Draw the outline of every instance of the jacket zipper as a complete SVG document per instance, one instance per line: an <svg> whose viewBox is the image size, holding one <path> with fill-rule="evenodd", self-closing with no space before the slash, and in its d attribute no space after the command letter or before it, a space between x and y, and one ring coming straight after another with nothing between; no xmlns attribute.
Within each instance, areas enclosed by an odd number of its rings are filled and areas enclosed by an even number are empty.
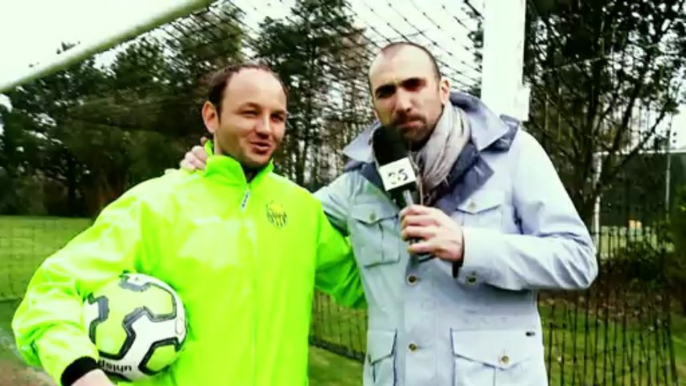
<svg viewBox="0 0 686 386"><path fill-rule="evenodd" d="M244 212L250 197L250 192L249 188L247 188L245 193L241 202L240 208L242 213L243 212Z"/></svg>
<svg viewBox="0 0 686 386"><path fill-rule="evenodd" d="M255 385L256 381L256 371L257 366L256 361L256 340L257 316L255 313L253 316L253 323L252 346L252 380L251 384ZM250 197L250 189L248 186L245 191L244 195L241 201L240 208L241 213L244 213L247 207ZM253 287L252 292L256 295L255 283L254 278L255 273L253 270L253 280L252 278ZM254 269L254 260L252 266Z"/></svg>

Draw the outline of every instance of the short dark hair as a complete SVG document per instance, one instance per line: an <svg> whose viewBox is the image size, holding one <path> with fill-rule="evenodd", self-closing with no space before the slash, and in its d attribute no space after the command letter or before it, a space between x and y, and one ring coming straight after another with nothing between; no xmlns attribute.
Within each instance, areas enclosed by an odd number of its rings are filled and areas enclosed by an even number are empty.
<svg viewBox="0 0 686 386"><path fill-rule="evenodd" d="M229 65L213 73L210 77L208 83L208 99L215 107L218 113L221 114L221 106L225 90L233 76L243 70L250 69L254 69L264 71L274 76L279 81L286 96L288 96L287 88L279 75L275 72L267 65L263 63L242 63Z"/></svg>
<svg viewBox="0 0 686 386"><path fill-rule="evenodd" d="M420 50L426 54L429 58L432 64L433 70L436 80L440 80L441 76L440 67L439 69L438 63L435 57L428 49L423 46L416 43L411 42L407 41L398 41L396 42L392 42L380 49L380 54L391 54L401 48L406 47L414 47Z"/></svg>

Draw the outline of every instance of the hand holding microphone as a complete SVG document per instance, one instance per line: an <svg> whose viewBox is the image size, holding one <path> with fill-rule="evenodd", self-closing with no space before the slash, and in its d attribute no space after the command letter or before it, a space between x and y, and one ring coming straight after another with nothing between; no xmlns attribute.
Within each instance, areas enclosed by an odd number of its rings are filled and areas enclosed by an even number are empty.
<svg viewBox="0 0 686 386"><path fill-rule="evenodd" d="M443 212L437 209L418 205L413 205L402 210L400 214L401 216L401 235L404 240L411 239L418 239L422 241L409 244L408 250L410 253L419 254L430 254L444 260L454 262L458 262L462 260L464 251L464 244L462 227L454 221Z"/></svg>
<svg viewBox="0 0 686 386"><path fill-rule="evenodd" d="M453 262L458 262L462 260L464 248L462 227L440 210L416 204L417 178L404 141L396 128L383 126L374 131L372 140L373 149L378 167L378 171L383 183L384 188L391 196L401 209L401 235L404 240L410 240L408 250L409 254L418 255L427 254ZM423 259L419 262L428 261Z"/></svg>

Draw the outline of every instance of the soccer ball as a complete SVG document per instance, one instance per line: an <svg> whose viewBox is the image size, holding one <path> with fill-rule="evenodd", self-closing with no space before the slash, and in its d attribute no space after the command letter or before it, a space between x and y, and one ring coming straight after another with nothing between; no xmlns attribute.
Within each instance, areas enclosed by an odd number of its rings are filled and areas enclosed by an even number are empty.
<svg viewBox="0 0 686 386"><path fill-rule="evenodd" d="M84 304L84 324L91 340L99 351L99 366L112 380L133 382L156 375L168 367L177 359L186 337L186 322L185 311L180 297L170 286L158 279L144 274L128 273L107 283L88 296Z"/></svg>

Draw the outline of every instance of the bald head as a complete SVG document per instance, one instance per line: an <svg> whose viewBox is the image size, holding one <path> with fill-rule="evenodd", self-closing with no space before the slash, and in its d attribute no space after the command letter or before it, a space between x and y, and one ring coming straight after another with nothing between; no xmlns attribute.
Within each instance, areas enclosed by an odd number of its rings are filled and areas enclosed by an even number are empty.
<svg viewBox="0 0 686 386"><path fill-rule="evenodd" d="M411 143L419 145L428 138L440 116L444 105L449 96L449 82L441 77L434 57L423 47L411 43L404 42L392 44L384 48L374 59L369 70L369 84L374 108L380 121L384 125L391 125L402 131L403 137Z"/></svg>
<svg viewBox="0 0 686 386"><path fill-rule="evenodd" d="M424 62L424 64L428 64L432 73L437 81L440 80L441 76L437 62L434 56L424 47L414 43L408 42L395 42L389 44L381 49L372 62L369 69L369 74L370 81L373 72L377 66L381 64L385 61L391 61L399 57L407 56L417 62Z"/></svg>

